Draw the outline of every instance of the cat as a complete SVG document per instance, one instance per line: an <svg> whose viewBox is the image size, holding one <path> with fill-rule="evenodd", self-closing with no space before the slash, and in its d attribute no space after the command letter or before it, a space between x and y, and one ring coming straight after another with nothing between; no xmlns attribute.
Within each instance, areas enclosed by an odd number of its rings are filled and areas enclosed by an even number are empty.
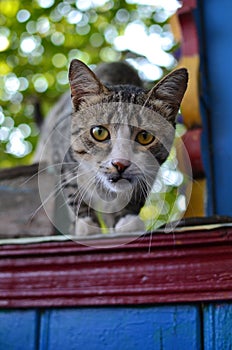
<svg viewBox="0 0 232 350"><path fill-rule="evenodd" d="M59 204L59 218L66 204L69 216L59 221L71 221L65 229L78 236L84 236L100 232L102 224L111 232L119 233L145 230L144 223L139 217L139 213L145 202L155 180L160 167L168 157L175 136L175 120L183 97L187 87L188 73L185 67L175 70L161 80L149 91L143 88L142 83L135 70L126 63L122 62L102 65L93 72L90 68L78 59L74 59L70 64L69 73L69 80L71 92L71 98L66 94L52 112L45 124L40 144L39 159L56 165L56 176L60 177L56 184L57 192L62 194L62 205ZM46 141L45 151L40 152Z"/></svg>

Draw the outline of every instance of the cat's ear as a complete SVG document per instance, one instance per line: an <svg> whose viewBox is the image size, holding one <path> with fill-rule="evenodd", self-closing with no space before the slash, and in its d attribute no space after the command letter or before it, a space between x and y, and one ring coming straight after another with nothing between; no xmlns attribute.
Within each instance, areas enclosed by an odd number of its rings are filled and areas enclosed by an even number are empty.
<svg viewBox="0 0 232 350"><path fill-rule="evenodd" d="M71 96L72 94L74 104L79 104L82 100L91 95L95 95L100 94L107 91L105 87L99 80L96 76L84 63L77 59L71 61L69 72L69 79L71 91Z"/></svg>
<svg viewBox="0 0 232 350"><path fill-rule="evenodd" d="M188 73L185 68L181 68L172 72L165 77L152 88L149 92L149 99L163 101L170 109L175 117L179 109L182 99L187 88L188 78Z"/></svg>

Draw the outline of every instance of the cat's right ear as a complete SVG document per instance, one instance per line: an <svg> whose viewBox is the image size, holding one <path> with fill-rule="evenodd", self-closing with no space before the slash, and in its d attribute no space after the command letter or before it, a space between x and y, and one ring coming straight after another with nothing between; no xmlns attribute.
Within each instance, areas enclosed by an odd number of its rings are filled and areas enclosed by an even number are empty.
<svg viewBox="0 0 232 350"><path fill-rule="evenodd" d="M176 115L180 107L181 102L187 88L188 80L188 72L184 67L179 69L175 70L166 76L157 84L154 87L149 93L149 99L153 99L155 101L159 101L163 103L163 110L166 109L166 111L169 115L168 119L174 123Z"/></svg>
<svg viewBox="0 0 232 350"><path fill-rule="evenodd" d="M69 72L69 80L73 102L75 106L90 96L100 94L108 91L103 84L99 80L96 76L84 63L77 59L71 61Z"/></svg>

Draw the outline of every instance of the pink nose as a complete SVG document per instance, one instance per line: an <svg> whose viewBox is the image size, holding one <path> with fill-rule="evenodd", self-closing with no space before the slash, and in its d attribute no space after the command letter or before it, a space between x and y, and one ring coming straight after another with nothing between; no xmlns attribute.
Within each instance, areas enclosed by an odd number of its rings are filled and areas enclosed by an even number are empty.
<svg viewBox="0 0 232 350"><path fill-rule="evenodd" d="M119 173L123 173L130 165L132 163L128 160L124 159L115 159L112 161L112 165L116 168Z"/></svg>

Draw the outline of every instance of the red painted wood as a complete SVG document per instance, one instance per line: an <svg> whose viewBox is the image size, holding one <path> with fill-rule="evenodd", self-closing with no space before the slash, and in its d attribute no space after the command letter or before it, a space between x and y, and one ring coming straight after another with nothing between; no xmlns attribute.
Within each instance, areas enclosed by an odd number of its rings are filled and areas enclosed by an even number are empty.
<svg viewBox="0 0 232 350"><path fill-rule="evenodd" d="M201 128L197 128L195 129L189 130L182 136L182 140L184 144L190 159L192 170L193 175L194 179L204 177L204 170L202 158L201 153L201 140L202 130Z"/></svg>
<svg viewBox="0 0 232 350"><path fill-rule="evenodd" d="M0 307L40 307L90 305L107 305L182 302L220 300L232 300L232 228L222 228L212 231L192 232L148 235L128 244L112 248L91 248L70 241L22 245L10 245L2 246L0 252Z"/></svg>
<svg viewBox="0 0 232 350"><path fill-rule="evenodd" d="M192 11L197 5L197 1L195 0L184 0L182 4L182 6L178 11L179 15L180 14Z"/></svg>
<svg viewBox="0 0 232 350"><path fill-rule="evenodd" d="M179 14L179 19L182 31L182 41L181 46L182 56L188 56L197 55L199 50L198 41L198 37L194 18L193 14L190 10L190 12L185 12L181 14Z"/></svg>

